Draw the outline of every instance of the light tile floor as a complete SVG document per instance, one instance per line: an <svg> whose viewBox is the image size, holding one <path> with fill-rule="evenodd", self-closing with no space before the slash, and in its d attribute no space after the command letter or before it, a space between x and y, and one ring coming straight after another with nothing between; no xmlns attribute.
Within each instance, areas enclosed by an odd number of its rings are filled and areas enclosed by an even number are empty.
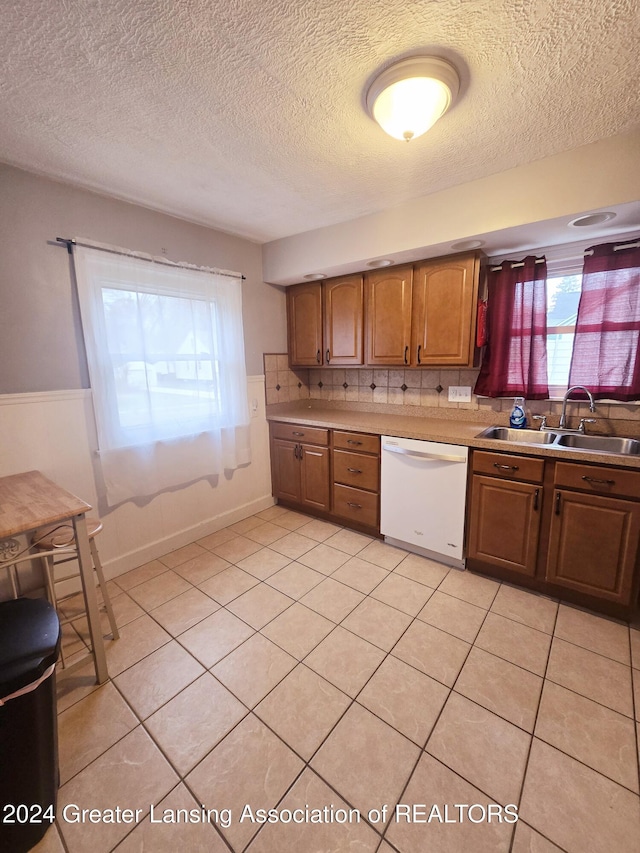
<svg viewBox="0 0 640 853"><path fill-rule="evenodd" d="M640 852L638 741L640 734L640 630L465 572L458 572L344 529L275 506L109 582L122 639L106 642L111 681L97 689L88 670L59 685L60 809L70 807L37 848L41 851L244 851L259 853L480 851L625 853ZM335 822L257 823L242 813L254 809L334 809ZM76 808L141 810L137 823L75 821ZM79 619L64 635L69 659L84 647L86 623ZM211 822L164 823L162 816L199 815L201 805L218 812ZM515 825L498 818L507 804L517 805L520 819Z"/></svg>

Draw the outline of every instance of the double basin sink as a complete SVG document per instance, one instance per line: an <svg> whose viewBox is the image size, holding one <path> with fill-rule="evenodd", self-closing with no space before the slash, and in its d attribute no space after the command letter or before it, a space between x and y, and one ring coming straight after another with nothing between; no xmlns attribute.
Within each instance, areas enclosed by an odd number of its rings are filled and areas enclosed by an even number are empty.
<svg viewBox="0 0 640 853"><path fill-rule="evenodd" d="M556 432L549 430L514 429L500 426L493 426L484 430L476 436L477 438L502 440L519 444L540 444L556 448L562 448L591 452L608 453L631 456L640 454L640 441L630 438L611 436L589 435L577 432Z"/></svg>

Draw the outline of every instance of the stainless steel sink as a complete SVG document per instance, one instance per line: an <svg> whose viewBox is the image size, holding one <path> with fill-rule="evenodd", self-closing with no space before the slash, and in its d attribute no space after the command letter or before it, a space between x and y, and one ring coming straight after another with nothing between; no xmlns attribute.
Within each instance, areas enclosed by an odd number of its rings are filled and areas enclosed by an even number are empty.
<svg viewBox="0 0 640 853"><path fill-rule="evenodd" d="M528 429L514 429L506 427L494 426L486 429L477 435L476 438L497 439L517 443L553 444L558 434L553 432Z"/></svg>
<svg viewBox="0 0 640 853"><path fill-rule="evenodd" d="M579 450L603 452L607 452L628 455L635 455L640 454L640 441L630 438L610 436L587 435L583 434L568 433L559 435L555 443L560 447L564 447Z"/></svg>
<svg viewBox="0 0 640 853"><path fill-rule="evenodd" d="M612 436L591 435L575 432L562 433L527 429L515 429L499 426L493 426L484 430L476 436L477 438L501 440L519 444L541 444L560 449L568 449L589 452L597 452L624 455L640 455L640 441L636 439Z"/></svg>

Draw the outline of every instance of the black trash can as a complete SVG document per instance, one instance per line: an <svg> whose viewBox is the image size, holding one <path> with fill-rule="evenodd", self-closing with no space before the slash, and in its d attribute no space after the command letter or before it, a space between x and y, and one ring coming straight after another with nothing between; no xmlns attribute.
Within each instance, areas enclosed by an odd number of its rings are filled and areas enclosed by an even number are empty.
<svg viewBox="0 0 640 853"><path fill-rule="evenodd" d="M55 682L55 668L60 642L60 626L56 611L45 599L20 599L0 602L0 850L22 853L31 849L44 835L55 819L56 798L59 781Z"/></svg>

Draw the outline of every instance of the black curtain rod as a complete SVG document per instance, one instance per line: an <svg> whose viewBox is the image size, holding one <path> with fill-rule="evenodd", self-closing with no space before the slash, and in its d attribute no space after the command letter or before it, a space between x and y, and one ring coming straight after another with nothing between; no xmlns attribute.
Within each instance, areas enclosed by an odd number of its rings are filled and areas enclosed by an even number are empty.
<svg viewBox="0 0 640 853"><path fill-rule="evenodd" d="M77 245L126 257L134 257L143 260L174 268L194 269L195 265L191 266L174 263L153 258L140 257L134 254L130 254L115 250L89 244L81 243L72 238L65 238L57 237L56 242L66 245L68 253L71 255L74 252L72 247ZM215 274L236 278L237 277L229 273L221 272L216 272ZM246 280L245 276L241 274L241 280Z"/></svg>

